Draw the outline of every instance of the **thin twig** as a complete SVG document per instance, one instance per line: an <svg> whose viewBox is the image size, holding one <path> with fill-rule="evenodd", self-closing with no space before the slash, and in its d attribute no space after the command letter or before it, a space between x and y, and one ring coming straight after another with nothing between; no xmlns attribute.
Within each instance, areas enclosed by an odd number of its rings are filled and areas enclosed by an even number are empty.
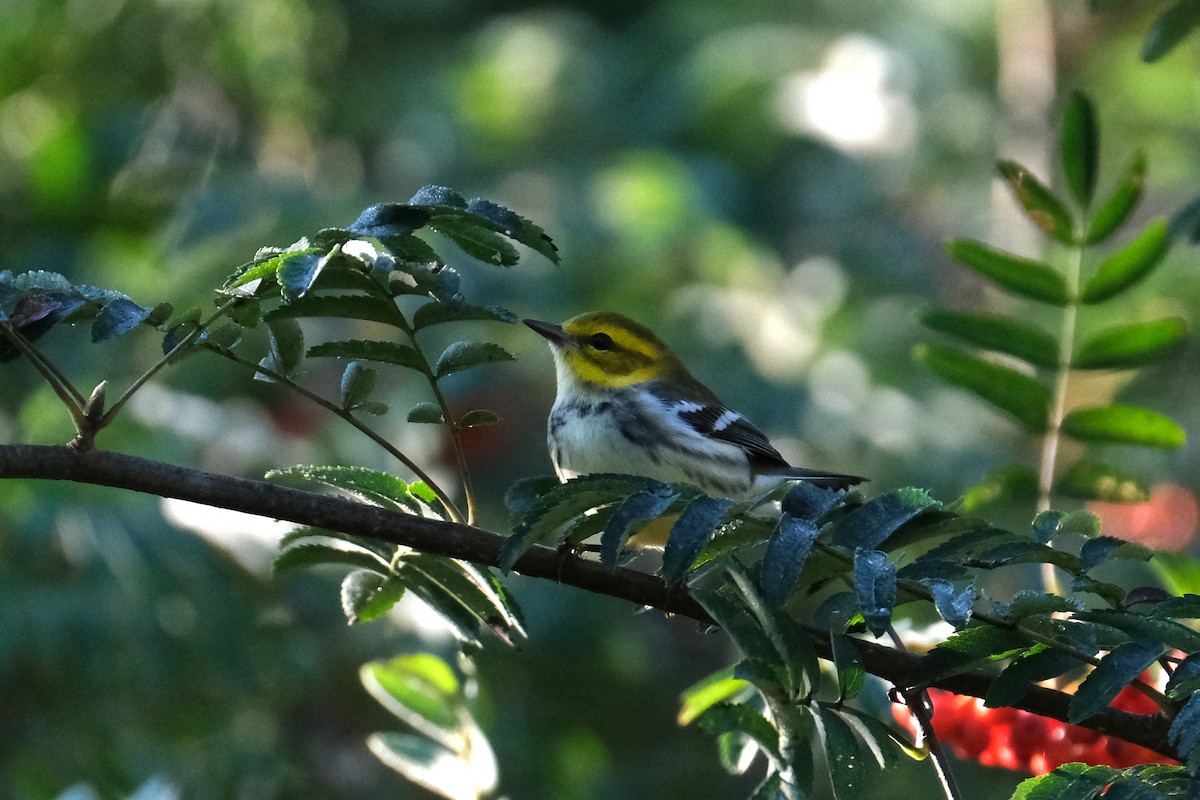
<svg viewBox="0 0 1200 800"><path fill-rule="evenodd" d="M83 408L86 402L85 398L73 385L18 329L6 322L0 325L0 330L19 352L26 357L33 366L39 372L68 409L78 432L86 425Z"/></svg>
<svg viewBox="0 0 1200 800"><path fill-rule="evenodd" d="M932 701L925 689L897 687L901 692L907 706L919 724L924 740L928 743L930 755L935 771L947 800L963 800L955 778L949 768L945 751L932 725ZM899 650L908 653L907 647L893 626L889 624L888 631L889 637Z"/></svg>

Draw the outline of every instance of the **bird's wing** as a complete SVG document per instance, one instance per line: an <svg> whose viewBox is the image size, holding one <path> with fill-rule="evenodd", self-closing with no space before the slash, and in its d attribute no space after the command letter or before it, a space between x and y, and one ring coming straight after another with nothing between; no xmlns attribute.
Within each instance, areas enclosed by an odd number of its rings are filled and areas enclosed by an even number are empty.
<svg viewBox="0 0 1200 800"><path fill-rule="evenodd" d="M654 387L659 390L654 392L659 398L668 403L678 418L700 435L735 445L744 451L750 461L788 467L786 460L770 443L766 435L737 412L729 409L715 399L700 401L672 396L666 387Z"/></svg>

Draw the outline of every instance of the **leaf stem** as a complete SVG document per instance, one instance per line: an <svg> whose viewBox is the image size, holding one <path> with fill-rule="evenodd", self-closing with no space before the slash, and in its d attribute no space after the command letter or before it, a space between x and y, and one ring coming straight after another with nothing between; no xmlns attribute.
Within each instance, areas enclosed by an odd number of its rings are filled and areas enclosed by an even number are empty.
<svg viewBox="0 0 1200 800"><path fill-rule="evenodd" d="M961 800L962 796L956 781L948 766L946 754L932 724L932 701L925 689L898 688L910 711L917 721L924 739L928 744L935 771L947 800ZM894 626L888 625L888 635L899 650L909 652Z"/></svg>
<svg viewBox="0 0 1200 800"><path fill-rule="evenodd" d="M82 433L89 423L83 408L87 401L66 377L15 327L6 322L0 325L0 330L19 352L24 355L50 386L69 411L77 433Z"/></svg>
<svg viewBox="0 0 1200 800"><path fill-rule="evenodd" d="M264 375L297 392L301 395L349 423L399 461L420 480L429 486L443 506L453 522L463 522L463 515L445 491L418 465L383 436L368 426L348 411L305 388L285 375L251 361L229 350L205 342L207 349L255 372Z"/></svg>

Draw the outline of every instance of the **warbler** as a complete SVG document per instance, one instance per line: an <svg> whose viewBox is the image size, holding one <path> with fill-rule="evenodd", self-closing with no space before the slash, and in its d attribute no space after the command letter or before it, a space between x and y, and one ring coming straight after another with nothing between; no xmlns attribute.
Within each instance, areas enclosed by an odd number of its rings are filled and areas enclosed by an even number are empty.
<svg viewBox="0 0 1200 800"><path fill-rule="evenodd" d="M758 428L723 403L687 370L678 357L649 328L615 312L590 312L575 317L560 325L528 318L523 322L548 340L556 366L557 396L548 419L548 444L556 472L562 481L581 474L605 472L640 475L662 481L692 484L711 496L744 500L764 494L787 480L801 480L832 489L844 489L865 480L858 476L791 466Z"/></svg>

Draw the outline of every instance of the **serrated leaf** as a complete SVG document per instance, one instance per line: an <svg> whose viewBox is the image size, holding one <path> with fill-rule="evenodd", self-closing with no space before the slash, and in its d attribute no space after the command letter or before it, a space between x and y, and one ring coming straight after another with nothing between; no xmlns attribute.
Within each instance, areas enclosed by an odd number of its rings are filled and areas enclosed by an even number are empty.
<svg viewBox="0 0 1200 800"><path fill-rule="evenodd" d="M1154 555L1153 550L1141 544L1124 540L1111 536L1099 536L1084 543L1081 550L1080 555L1085 570L1089 570L1108 559L1117 558L1147 561Z"/></svg>
<svg viewBox="0 0 1200 800"><path fill-rule="evenodd" d="M1081 408L1070 412L1062 421L1061 430L1076 440L1138 445L1170 449L1179 447L1186 442L1186 433L1183 428L1166 416L1140 407L1118 404Z"/></svg>
<svg viewBox="0 0 1200 800"><path fill-rule="evenodd" d="M1118 646L1106 655L1080 685L1068 706L1068 721L1073 724L1086 720L1105 707L1128 685L1161 656L1162 648L1149 646L1138 642L1128 642Z"/></svg>
<svg viewBox="0 0 1200 800"><path fill-rule="evenodd" d="M467 202L464 196L452 188L437 184L429 184L420 188L409 200L409 204L413 206L440 206L449 208L466 209Z"/></svg>
<svg viewBox="0 0 1200 800"><path fill-rule="evenodd" d="M621 552L632 531L630 530L635 524L660 517L679 497L679 492L667 484L660 484L631 494L617 507L605 528L601 538L600 547L601 562L611 570L617 567Z"/></svg>
<svg viewBox="0 0 1200 800"><path fill-rule="evenodd" d="M871 771L857 739L848 724L832 711L819 704L813 707L821 743L825 752L825 760L828 770L834 797L838 800L860 800L865 794L867 778Z"/></svg>
<svg viewBox="0 0 1200 800"><path fill-rule="evenodd" d="M877 638L885 634L890 624L896 600L896 568L888 559L885 553L860 548L855 552L854 565L854 585L862 613L868 628Z"/></svg>
<svg viewBox="0 0 1200 800"><path fill-rule="evenodd" d="M515 514L526 514L531 510L538 499L562 483L554 476L538 476L522 479L513 484L505 493L503 500L504 506L507 510Z"/></svg>
<svg viewBox="0 0 1200 800"><path fill-rule="evenodd" d="M733 596L734 592L727 587L723 590L693 589L693 595L719 627L731 638L747 659L761 666L776 688L784 687L786 666L782 664L782 651L764 629L759 618L745 605L744 601Z"/></svg>
<svg viewBox="0 0 1200 800"><path fill-rule="evenodd" d="M332 258L340 254L340 247L325 254L311 253L301 253L291 254L281 260L275 275L280 285L283 298L289 302L299 299L308 292Z"/></svg>
<svg viewBox="0 0 1200 800"><path fill-rule="evenodd" d="M444 420L440 407L436 404L431 402L419 402L408 412L407 419L408 423L433 424L441 424Z"/></svg>
<svg viewBox="0 0 1200 800"><path fill-rule="evenodd" d="M1055 492L1081 499L1120 503L1132 503L1143 502L1149 499L1150 493L1147 486L1132 476L1114 467L1090 460L1081 460L1071 467L1055 487Z"/></svg>
<svg viewBox="0 0 1200 800"><path fill-rule="evenodd" d="M1040 433L1046 430L1051 391L1040 382L1010 368L991 363L958 350L930 345L919 345L914 350L914 357L947 381L971 392L1012 416L1031 432Z"/></svg>
<svg viewBox="0 0 1200 800"><path fill-rule="evenodd" d="M325 357L336 357L394 364L423 372L427 368L423 360L414 348L395 342L371 340L345 340L320 343L310 348L307 353L308 358Z"/></svg>
<svg viewBox="0 0 1200 800"><path fill-rule="evenodd" d="M357 361L352 361L347 366L343 373L340 386L341 392L341 404L344 409L351 410L360 406L368 400L376 385L377 375L376 371L363 365Z"/></svg>
<svg viewBox="0 0 1200 800"><path fill-rule="evenodd" d="M272 572L279 573L296 569L329 564L354 567L358 569L372 570L382 574L388 574L388 562L374 554L356 549L352 550L319 543L304 543L285 548L277 555L272 564Z"/></svg>
<svg viewBox="0 0 1200 800"><path fill-rule="evenodd" d="M279 306L271 310L266 316L268 320L280 318L326 317L351 319L383 323L393 326L399 326L401 318L391 300L365 295L338 295L310 294Z"/></svg>
<svg viewBox="0 0 1200 800"><path fill-rule="evenodd" d="M1058 345L1056 339L1036 326L1006 316L990 314L974 314L935 309L921 313L920 322L931 329L957 337L968 343L982 348L1012 355L1036 366L1056 369L1058 360Z"/></svg>
<svg viewBox="0 0 1200 800"><path fill-rule="evenodd" d="M503 237L465 215L457 214L435 213L429 223L430 227L446 236L467 254L485 263L500 266L511 266L519 262L519 253L515 247Z"/></svg>
<svg viewBox="0 0 1200 800"><path fill-rule="evenodd" d="M1066 281L1061 273L1044 263L992 247L982 242L968 239L954 239L947 244L947 252L956 260L995 282L1011 293L1063 307L1068 301Z"/></svg>
<svg viewBox="0 0 1200 800"><path fill-rule="evenodd" d="M1057 677L1069 671L1079 668L1084 662L1073 656L1056 649L1048 648L1044 645L1036 645L1028 651L1014 658L989 687L985 701L985 706L991 708L1012 706L1019 702L1034 684Z"/></svg>
<svg viewBox="0 0 1200 800"><path fill-rule="evenodd" d="M1023 636L1013 631L986 625L975 625L955 632L921 659L906 678L907 685L915 687L930 685L952 675L971 670L979 665L1008 658L1029 648L1030 642Z"/></svg>
<svg viewBox="0 0 1200 800"><path fill-rule="evenodd" d="M1073 360L1072 367L1079 369L1105 369L1134 367L1143 365L1168 353L1185 338L1188 328L1186 321L1179 317L1168 317L1154 321L1111 327L1095 335L1079 348Z"/></svg>
<svg viewBox="0 0 1200 800"><path fill-rule="evenodd" d="M1091 766L1081 763L1067 763L1058 767L1048 774L1027 779L1018 784L1011 800L1089 800L1096 797L1120 773L1108 766Z"/></svg>
<svg viewBox="0 0 1200 800"><path fill-rule="evenodd" d="M820 487L808 482L800 481L791 485L781 502L781 510L790 514L794 517L818 522L827 514L845 500L846 494L824 487Z"/></svg>
<svg viewBox="0 0 1200 800"><path fill-rule="evenodd" d="M773 724L755 710L744 704L718 703L705 710L696 720L695 724L707 733L714 736L727 733L736 733L749 737L774 762L778 763L779 736Z"/></svg>
<svg viewBox="0 0 1200 800"><path fill-rule="evenodd" d="M341 584L340 597L343 611L349 623L368 622L378 618L387 612L398 602L405 592L405 585L393 577L382 575L371 569L358 569L346 575Z"/></svg>
<svg viewBox="0 0 1200 800"><path fill-rule="evenodd" d="M865 686L866 674L861 656L850 637L842 633L835 633L830 636L833 660L838 678L839 694L839 699L843 700L856 698Z"/></svg>
<svg viewBox="0 0 1200 800"><path fill-rule="evenodd" d="M1075 619L1086 622L1092 622L1110 627L1123 632L1136 639L1141 643L1153 647L1159 647L1165 645L1166 649L1176 649L1186 652L1194 652L1200 650L1200 633L1173 620L1153 617L1121 609L1096 609L1075 614Z"/></svg>
<svg viewBox="0 0 1200 800"><path fill-rule="evenodd" d="M1192 695L1174 719L1168 732L1168 739L1183 759L1194 772L1200 764L1200 718L1200 693Z"/></svg>
<svg viewBox="0 0 1200 800"><path fill-rule="evenodd" d="M1077 90L1072 92L1064 109L1060 135L1060 153L1062 168L1069 190L1078 204L1086 209L1093 199L1098 171L1099 153L1099 135L1094 108L1088 96Z"/></svg>
<svg viewBox="0 0 1200 800"><path fill-rule="evenodd" d="M1086 304L1096 304L1114 297L1148 276L1169 250L1170 244L1166 219L1160 218L1150 222L1139 235L1099 265L1095 273L1084 285L1080 295L1081 301Z"/></svg>
<svg viewBox="0 0 1200 800"><path fill-rule="evenodd" d="M1046 185L1039 180L1026 168L1015 162L1006 160L998 162L997 169L1032 222L1043 231L1064 244L1072 244L1074 240L1074 224L1072 216L1065 206Z"/></svg>
<svg viewBox="0 0 1200 800"><path fill-rule="evenodd" d="M384 239L395 238L405 236L425 225L429 218L428 210L416 208L406 204L392 203L382 203L371 206L363 211L357 219L347 230L356 235Z"/></svg>
<svg viewBox="0 0 1200 800"><path fill-rule="evenodd" d="M798 519L784 512L762 558L760 565L758 582L764 602L772 609L782 606L791 594L800 576L801 572L819 532L816 522L806 519Z"/></svg>
<svg viewBox="0 0 1200 800"><path fill-rule="evenodd" d="M500 346L490 342L468 341L459 341L451 344L444 350L438 359L433 372L438 380L450 374L482 364L514 360L514 356Z"/></svg>
<svg viewBox="0 0 1200 800"><path fill-rule="evenodd" d="M832 538L834 544L849 549L860 548L874 550L902 525L922 513L940 507L940 503L932 498L926 491L913 487L907 487L878 496L839 520L833 527Z"/></svg>
<svg viewBox="0 0 1200 800"><path fill-rule="evenodd" d="M1128 219L1130 214L1139 201L1143 191L1147 164L1144 153L1139 151L1133 158L1129 166L1109 197L1094 212L1084 244L1094 244L1107 238Z"/></svg>
<svg viewBox="0 0 1200 800"><path fill-rule="evenodd" d="M456 304L436 302L431 302L419 307L413 314L412 325L414 331L443 323L479 320L484 321L497 321L511 324L518 321L518 316L507 309L496 306L483 307L464 304Z"/></svg>
<svg viewBox="0 0 1200 800"><path fill-rule="evenodd" d="M290 478L316 483L346 492L366 502L382 507L422 515L429 507L427 498L417 495L419 483L410 485L398 477L380 471L354 466L298 466L287 469L267 472L267 479Z"/></svg>
<svg viewBox="0 0 1200 800"><path fill-rule="evenodd" d="M471 641L476 637L481 626L489 628L507 643L512 644L514 635L523 637L525 633L520 613L513 600L489 571L463 561L428 554L414 553L405 556L400 563L399 574L413 592L446 617L464 641Z"/></svg>
<svg viewBox="0 0 1200 800"><path fill-rule="evenodd" d="M559 260L557 248L551 239L540 226L508 209L486 200L476 198L469 201L467 205L468 212L487 221L506 235L540 253L553 263L557 264Z"/></svg>
<svg viewBox="0 0 1200 800"><path fill-rule="evenodd" d="M1078 612L1082 610L1082 604L1075 599L1052 593L1048 593L1035 590L1020 590L1007 602L994 604L995 614L1011 622L1018 623L1028 617L1036 615L1046 615Z"/></svg>
<svg viewBox="0 0 1200 800"><path fill-rule="evenodd" d="M685 579L691 566L712 537L718 524L733 505L733 500L700 496L686 504L672 527L663 552L662 576L665 583L670 586L677 585Z"/></svg>
<svg viewBox="0 0 1200 800"><path fill-rule="evenodd" d="M1169 52L1193 31L1200 23L1200 5L1192 0L1177 0L1173 4L1160 14L1152 24L1143 42L1142 59L1148 63L1156 61Z"/></svg>
<svg viewBox="0 0 1200 800"><path fill-rule="evenodd" d="M151 309L142 307L125 297L118 297L105 304L96 315L91 327L91 338L93 343L97 343L118 337L134 329L150 316Z"/></svg>

